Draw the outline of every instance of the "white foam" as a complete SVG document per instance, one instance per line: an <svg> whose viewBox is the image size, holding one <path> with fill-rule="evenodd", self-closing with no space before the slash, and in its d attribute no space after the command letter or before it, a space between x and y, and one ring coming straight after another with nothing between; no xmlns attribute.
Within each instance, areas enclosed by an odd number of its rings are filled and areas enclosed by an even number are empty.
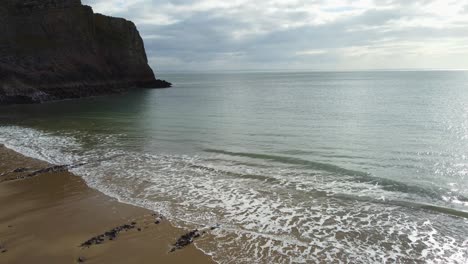
<svg viewBox="0 0 468 264"><path fill-rule="evenodd" d="M336 194L380 198L393 199L397 197L411 199L411 194L397 193L384 190L381 186L353 181L346 176L338 176L318 171L308 171L298 168L242 165L238 161L207 158L199 156L153 155L119 149L115 137L107 135L84 135L93 138L96 145L89 150L82 146L79 139L82 135L49 133L23 127L0 127L0 142L26 155L58 164L67 164L87 161L86 165L72 170L84 178L89 185L121 201L145 207L163 213L177 225L191 228L221 223L222 228L213 232L214 238L200 240L197 245L221 263L308 263L335 261L339 263L375 263L396 262L404 260L440 263L462 263L468 256L466 250L466 234L461 229L467 230L468 223L460 219L424 211L361 200L339 198Z"/></svg>

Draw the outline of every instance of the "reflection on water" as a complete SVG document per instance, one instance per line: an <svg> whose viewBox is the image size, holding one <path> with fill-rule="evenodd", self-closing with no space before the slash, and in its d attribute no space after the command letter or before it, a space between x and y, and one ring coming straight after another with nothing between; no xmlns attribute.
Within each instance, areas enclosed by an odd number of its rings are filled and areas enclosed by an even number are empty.
<svg viewBox="0 0 468 264"><path fill-rule="evenodd" d="M172 89L135 91L123 96L100 97L38 105L0 107L0 141L24 153L57 163L89 162L76 170L90 185L123 200L161 211L179 225L191 227L219 223L223 226L214 233L214 239L200 241L197 246L214 255L219 262L252 263L328 262L333 259L345 262L426 262L463 263L468 257L468 175L467 151L468 142L468 72L347 72L337 73L174 74L163 77L176 84Z"/></svg>

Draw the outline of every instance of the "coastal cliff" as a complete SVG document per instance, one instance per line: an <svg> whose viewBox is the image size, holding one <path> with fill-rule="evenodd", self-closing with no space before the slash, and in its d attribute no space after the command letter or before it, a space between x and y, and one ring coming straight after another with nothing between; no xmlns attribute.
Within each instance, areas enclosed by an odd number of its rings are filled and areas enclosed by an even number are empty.
<svg viewBox="0 0 468 264"><path fill-rule="evenodd" d="M142 38L134 24L124 19L105 16L100 14L94 14L91 7L83 5L80 0L1 0L0 5L0 62L0 104L25 103L38 103L46 101L108 94L122 92L135 88L161 88L170 87L170 83L157 79L149 66Z"/></svg>

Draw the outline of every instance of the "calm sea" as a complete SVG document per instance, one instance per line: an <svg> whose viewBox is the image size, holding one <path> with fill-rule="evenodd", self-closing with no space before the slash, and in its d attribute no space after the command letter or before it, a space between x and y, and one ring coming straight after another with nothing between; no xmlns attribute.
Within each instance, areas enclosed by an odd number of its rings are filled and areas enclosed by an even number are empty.
<svg viewBox="0 0 468 264"><path fill-rule="evenodd" d="M280 73L170 74L159 76L174 83L171 89L137 91L124 95L33 105L0 107L0 142L24 154L58 164L87 163L73 170L91 186L123 201L159 211L179 226L191 228L220 224L220 228L197 242L197 246L221 263L406 263L468 263L468 71L428 71L424 72L336 72Z"/></svg>

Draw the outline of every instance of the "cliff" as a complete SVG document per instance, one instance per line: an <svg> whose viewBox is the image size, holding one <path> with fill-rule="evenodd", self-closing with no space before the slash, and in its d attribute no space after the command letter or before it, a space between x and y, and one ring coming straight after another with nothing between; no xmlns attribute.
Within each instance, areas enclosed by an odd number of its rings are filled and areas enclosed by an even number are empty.
<svg viewBox="0 0 468 264"><path fill-rule="evenodd" d="M92 7L82 5L80 0L1 0L0 5L0 62L0 104L19 103L34 103L52 100L100 95L121 92L136 88L160 88L169 87L170 83L155 79L154 73L148 64L143 42L135 25L131 22L121 18L115 18L93 13Z"/></svg>

